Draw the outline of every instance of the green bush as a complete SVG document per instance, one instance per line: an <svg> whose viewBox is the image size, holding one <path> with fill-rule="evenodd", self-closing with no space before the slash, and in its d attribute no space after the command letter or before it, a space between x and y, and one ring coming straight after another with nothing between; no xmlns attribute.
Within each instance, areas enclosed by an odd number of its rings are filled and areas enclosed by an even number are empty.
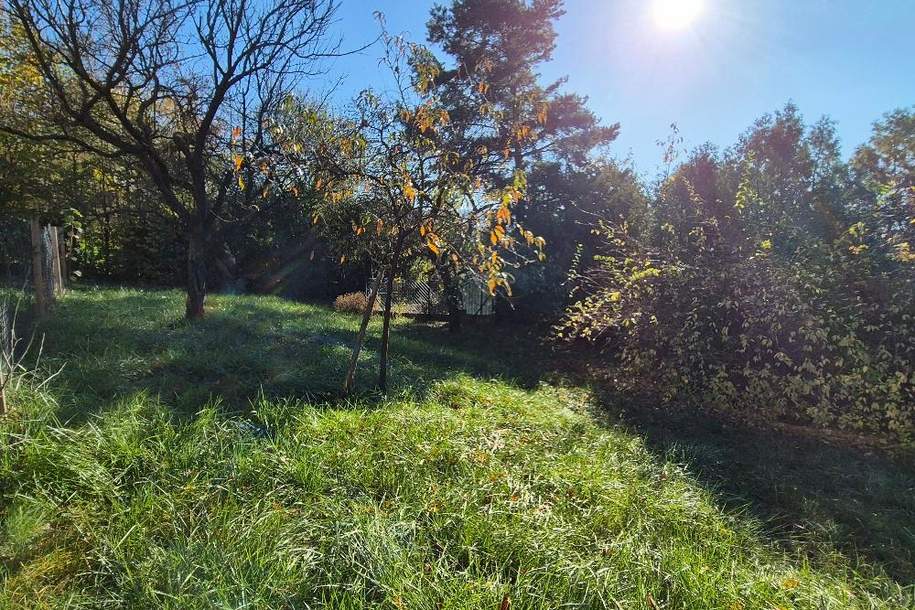
<svg viewBox="0 0 915 610"><path fill-rule="evenodd" d="M911 281L894 284L887 278L866 276L858 283L832 278L815 266L784 265L771 254L768 242L746 255L702 247L692 255L650 252L620 231L604 227L612 255L599 257L600 266L588 276L588 295L571 307L557 331L561 338L595 341L614 348L621 368L620 384L652 388L652 393L662 401L701 406L748 418L787 421L886 435L897 440L910 439L915 431L915 350L910 339L915 333L915 304ZM693 232L699 244L713 231L707 227ZM846 275L856 276L851 259L845 263ZM881 285L879 299L867 290Z"/></svg>

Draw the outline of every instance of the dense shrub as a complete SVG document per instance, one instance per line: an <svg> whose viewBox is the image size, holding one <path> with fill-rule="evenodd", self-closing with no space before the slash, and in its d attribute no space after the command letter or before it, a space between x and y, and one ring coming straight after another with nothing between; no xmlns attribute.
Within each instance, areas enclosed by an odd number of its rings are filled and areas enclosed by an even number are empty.
<svg viewBox="0 0 915 610"><path fill-rule="evenodd" d="M334 300L334 309L339 312L356 313L360 313L364 311L367 305L367 296L362 292L353 292L340 295Z"/></svg>
<svg viewBox="0 0 915 610"><path fill-rule="evenodd" d="M915 258L908 256L915 221L909 201L913 176L910 169L886 176L874 167L915 167L915 156L903 163L894 160L901 147L868 148L877 159L858 163L853 173L842 160L830 125L822 121L807 129L791 106L772 117L764 117L724 155L705 146L659 184L646 223L603 221L593 226L603 243L593 267L580 278L578 302L570 307L557 332L564 339L584 339L600 344L617 359L619 385L648 392L660 400L705 407L755 419L775 419L877 434L900 441L915 437Z"/></svg>
<svg viewBox="0 0 915 610"><path fill-rule="evenodd" d="M650 389L662 401L692 404L755 419L776 419L883 434L900 439L911 438L915 430L915 347L910 338L915 332L912 313L915 309L911 282L881 296L882 302L876 303L847 283L843 294L818 279L814 269L781 266L764 247L749 256L727 260L710 253L691 261L648 254L608 229L607 236L617 247L616 255L600 257L601 266L588 275L589 294L570 309L558 332L563 338L581 338L599 342L615 351L621 371L617 382Z"/></svg>

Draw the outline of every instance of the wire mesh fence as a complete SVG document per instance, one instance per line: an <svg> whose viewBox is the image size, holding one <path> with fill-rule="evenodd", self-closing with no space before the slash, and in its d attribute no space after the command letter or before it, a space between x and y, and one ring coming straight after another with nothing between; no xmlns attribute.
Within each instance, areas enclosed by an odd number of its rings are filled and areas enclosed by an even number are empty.
<svg viewBox="0 0 915 610"><path fill-rule="evenodd" d="M61 245L60 232L58 227L42 223L36 219L29 221L18 218L2 217L3 230L0 234L0 288L12 294L24 292L30 294L37 307L43 311L64 290L66 271L66 255Z"/></svg>
<svg viewBox="0 0 915 610"><path fill-rule="evenodd" d="M446 315L448 311L444 288L434 277L427 280L399 279L395 281L392 302L393 312L400 314L433 316ZM460 290L461 308L467 316L488 316L494 313L493 299L480 284L472 279L466 279L461 282ZM375 308L381 311L386 295L386 287L380 286ZM367 285L366 292L371 289Z"/></svg>

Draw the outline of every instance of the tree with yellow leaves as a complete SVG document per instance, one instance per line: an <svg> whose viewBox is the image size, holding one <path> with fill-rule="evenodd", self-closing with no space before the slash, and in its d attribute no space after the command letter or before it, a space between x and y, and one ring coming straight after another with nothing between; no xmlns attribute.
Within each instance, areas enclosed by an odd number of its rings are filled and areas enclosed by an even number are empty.
<svg viewBox="0 0 915 610"><path fill-rule="evenodd" d="M323 194L324 201L313 218L350 255L368 256L376 272L343 391L352 391L355 367L372 311L384 276L383 325L378 386L386 390L392 299L395 279L418 257L431 257L473 275L494 294L498 289L509 290L511 277L502 254L523 241L542 251L545 242L517 223L512 210L522 199L526 184L522 170L515 171L513 180L505 185L495 179L494 165L512 163L499 146L468 153L457 148L450 115L432 86L439 67L426 48L386 34L384 62L390 69L397 87L393 98L386 99L372 91L361 92L347 115L330 122L305 103L298 118L282 128L286 136L283 146L289 158L308 168L307 175L315 177L313 187ZM502 117L480 111L479 122L501 122ZM514 133L506 135L514 141L526 135Z"/></svg>

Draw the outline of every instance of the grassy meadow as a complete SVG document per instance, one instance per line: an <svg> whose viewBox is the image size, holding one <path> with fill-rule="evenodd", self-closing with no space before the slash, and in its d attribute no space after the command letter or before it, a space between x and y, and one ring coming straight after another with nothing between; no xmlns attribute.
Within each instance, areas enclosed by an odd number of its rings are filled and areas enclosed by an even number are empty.
<svg viewBox="0 0 915 610"><path fill-rule="evenodd" d="M915 467L909 459L817 440L650 412L634 415L626 404L567 376L550 350L508 328L481 325L455 337L439 325L397 320L392 334L392 390L386 397L373 392L379 322L374 320L360 366L358 397L337 399L358 317L270 297L214 296L208 318L191 324L182 320L182 292L82 288L64 297L40 331L46 335L38 374L12 395L13 412L0 422L0 608L314 608L411 610L602 608L764 610L915 608ZM56 370L60 373L39 388L40 380Z"/></svg>

